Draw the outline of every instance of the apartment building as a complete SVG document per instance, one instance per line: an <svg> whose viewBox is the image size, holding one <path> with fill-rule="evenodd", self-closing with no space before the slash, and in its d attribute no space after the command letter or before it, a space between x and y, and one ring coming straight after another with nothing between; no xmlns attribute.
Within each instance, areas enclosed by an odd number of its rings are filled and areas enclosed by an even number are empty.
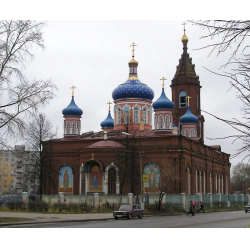
<svg viewBox="0 0 250 250"><path fill-rule="evenodd" d="M37 163L38 156L37 152L31 151L25 149L25 145L16 145L13 150L1 150L0 153L0 194L20 194L25 191L31 193L37 193L39 188L39 171L37 171L37 166L36 161Z"/></svg>

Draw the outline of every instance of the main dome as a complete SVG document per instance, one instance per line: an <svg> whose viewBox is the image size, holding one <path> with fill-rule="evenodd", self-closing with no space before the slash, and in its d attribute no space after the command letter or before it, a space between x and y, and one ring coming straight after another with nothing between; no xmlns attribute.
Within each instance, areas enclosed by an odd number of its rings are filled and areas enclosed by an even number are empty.
<svg viewBox="0 0 250 250"><path fill-rule="evenodd" d="M113 90L112 95L114 101L119 99L130 98L137 98L151 100L154 98L154 91L149 87L138 79L128 79L125 83L121 84L116 88Z"/></svg>
<svg viewBox="0 0 250 250"><path fill-rule="evenodd" d="M72 95L72 99L71 102L67 107L62 110L62 114L65 116L81 116L83 113L82 109L81 109L76 105L74 101L74 97Z"/></svg>
<svg viewBox="0 0 250 250"><path fill-rule="evenodd" d="M144 99L152 101L154 97L154 93L152 89L145 84L141 82L138 78L137 72L138 64L134 57L134 47L133 48L133 52L132 59L128 62L129 68L129 76L128 80L124 83L119 85L118 87L113 90L112 95L114 101L121 99L126 99L135 98ZM136 46L134 43L130 46Z"/></svg>

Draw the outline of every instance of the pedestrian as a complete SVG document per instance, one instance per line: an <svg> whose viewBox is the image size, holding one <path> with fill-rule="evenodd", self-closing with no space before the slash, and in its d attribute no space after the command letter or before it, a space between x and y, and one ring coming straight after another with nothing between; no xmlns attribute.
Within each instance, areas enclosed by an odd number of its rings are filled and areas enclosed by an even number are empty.
<svg viewBox="0 0 250 250"><path fill-rule="evenodd" d="M192 214L193 217L194 215L194 210L193 205L193 201L190 201L189 212L188 211L187 215Z"/></svg>
<svg viewBox="0 0 250 250"><path fill-rule="evenodd" d="M192 201L193 209L195 212L195 203L196 202Z"/></svg>
<svg viewBox="0 0 250 250"><path fill-rule="evenodd" d="M202 201L200 201L200 207L198 211L199 213L200 209L201 211L202 209L205 214L204 205Z"/></svg>

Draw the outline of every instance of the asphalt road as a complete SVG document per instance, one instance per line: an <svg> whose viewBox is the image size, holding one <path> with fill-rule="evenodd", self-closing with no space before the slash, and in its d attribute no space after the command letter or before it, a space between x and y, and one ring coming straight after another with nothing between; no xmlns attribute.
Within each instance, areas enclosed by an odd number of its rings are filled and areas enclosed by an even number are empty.
<svg viewBox="0 0 250 250"><path fill-rule="evenodd" d="M245 213L244 209L239 211L216 212L212 213L199 213L194 216L189 215L167 216L161 216L145 217L141 219L137 218L132 218L131 220L123 219L116 220L112 219L105 220L91 221L68 222L38 223L34 224L10 225L3 227L14 228L243 228L250 224L250 213Z"/></svg>

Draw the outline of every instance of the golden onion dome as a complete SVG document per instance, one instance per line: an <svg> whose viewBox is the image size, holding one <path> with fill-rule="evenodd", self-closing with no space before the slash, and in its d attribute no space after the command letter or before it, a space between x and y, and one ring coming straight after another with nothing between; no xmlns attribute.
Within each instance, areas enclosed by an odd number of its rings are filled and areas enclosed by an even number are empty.
<svg viewBox="0 0 250 250"><path fill-rule="evenodd" d="M134 58L133 56L132 58L129 62L128 64L130 65L131 64L138 64L138 63Z"/></svg>
<svg viewBox="0 0 250 250"><path fill-rule="evenodd" d="M184 30L184 34L181 40L183 43L184 41L188 42L189 39L188 38L185 33L185 32Z"/></svg>

